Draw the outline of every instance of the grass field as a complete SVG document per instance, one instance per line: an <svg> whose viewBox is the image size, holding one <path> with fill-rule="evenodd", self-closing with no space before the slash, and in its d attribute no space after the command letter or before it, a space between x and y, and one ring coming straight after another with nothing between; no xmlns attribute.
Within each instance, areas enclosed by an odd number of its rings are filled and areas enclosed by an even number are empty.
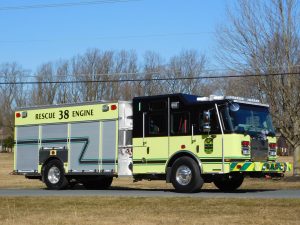
<svg viewBox="0 0 300 225"><path fill-rule="evenodd" d="M82 224L137 224L141 225L154 224L242 224L300 224L300 199L219 199L193 198L191 194L191 197L175 197L169 198L147 197L0 197L0 224L7 225L37 225L41 224L45 225ZM44 188L45 186L39 181L26 179L22 176L10 175L13 167L13 155L1 153L0 156L0 188ZM279 181L260 179L246 179L241 189L300 189L300 181L289 181L289 173L287 178ZM115 187L148 189L155 188L159 188L168 189L173 187L162 181L145 181L134 183L128 178L114 179L113 186ZM211 184L205 184L203 188L208 189L216 188ZM292 160L289 158L285 158L281 161Z"/></svg>
<svg viewBox="0 0 300 225"><path fill-rule="evenodd" d="M272 200L222 199L176 198L133 198L123 197L119 198L111 197L46 197L31 197L11 198L0 198L0 224L10 225L15 224L31 225L66 224L138 224L211 224L295 224L299 224L300 218L300 200Z"/></svg>
<svg viewBox="0 0 300 225"><path fill-rule="evenodd" d="M9 153L0 153L0 188L45 188L44 184L38 180L27 180L24 176L10 175L13 169L13 154ZM286 173L286 178L280 180L276 180L256 179L246 178L240 189L300 189L300 180L294 181L290 178L292 174L291 172ZM168 184L164 181L143 181L134 184L131 178L115 178L112 185L113 187L136 188L142 188L151 189L156 188L165 189L169 189L173 188L171 184ZM215 189L215 186L212 184L204 184L203 189ZM292 162L292 157L283 157L279 160Z"/></svg>

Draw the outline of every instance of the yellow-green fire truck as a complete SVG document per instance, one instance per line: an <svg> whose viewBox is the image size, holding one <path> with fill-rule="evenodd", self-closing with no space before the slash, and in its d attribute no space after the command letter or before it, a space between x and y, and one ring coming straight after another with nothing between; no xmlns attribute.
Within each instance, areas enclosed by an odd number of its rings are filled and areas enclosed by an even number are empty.
<svg viewBox="0 0 300 225"><path fill-rule="evenodd" d="M132 176L136 182L143 179L152 180L165 180L172 183L177 192L194 192L200 189L204 182L213 182L221 191L233 191L241 185L245 176L256 177L270 176L275 177L282 177L284 172L292 169L290 164L276 161L276 140L268 105L262 104L257 100L238 97L230 97L218 96L202 97L185 94L171 94L166 95L139 97L134 98L132 102L122 101L108 102L104 101L25 108L18 109L15 113L15 157L14 170L16 174L23 174L30 179L41 179L49 189L62 189L75 182L83 184L86 188L99 189L109 188L114 177L125 176Z"/></svg>

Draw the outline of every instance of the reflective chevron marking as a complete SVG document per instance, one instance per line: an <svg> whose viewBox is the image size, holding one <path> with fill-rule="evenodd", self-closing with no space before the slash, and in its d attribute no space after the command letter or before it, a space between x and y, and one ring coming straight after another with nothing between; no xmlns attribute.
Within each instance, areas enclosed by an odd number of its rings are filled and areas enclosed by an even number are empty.
<svg viewBox="0 0 300 225"><path fill-rule="evenodd" d="M231 163L230 164L230 171L233 172L242 171L240 172L251 171L263 171L267 172L272 171L278 172L287 171L291 171L292 169L292 165L291 163L273 162L233 162Z"/></svg>

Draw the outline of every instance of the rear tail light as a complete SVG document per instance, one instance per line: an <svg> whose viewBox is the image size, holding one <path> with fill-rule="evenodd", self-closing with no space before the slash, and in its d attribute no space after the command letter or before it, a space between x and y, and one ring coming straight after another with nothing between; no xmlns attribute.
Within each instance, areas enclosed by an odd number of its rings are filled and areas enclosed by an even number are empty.
<svg viewBox="0 0 300 225"><path fill-rule="evenodd" d="M248 141L242 141L241 144L242 150L242 154L245 155L249 155L250 153L250 142Z"/></svg>

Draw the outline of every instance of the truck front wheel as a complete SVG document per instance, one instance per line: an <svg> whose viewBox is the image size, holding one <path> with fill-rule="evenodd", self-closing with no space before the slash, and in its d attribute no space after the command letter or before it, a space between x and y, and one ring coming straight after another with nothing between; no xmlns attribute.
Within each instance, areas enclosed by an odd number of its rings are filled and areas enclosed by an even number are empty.
<svg viewBox="0 0 300 225"><path fill-rule="evenodd" d="M198 165L192 158L185 156L177 159L174 163L172 167L171 176L171 181L176 191L189 193L194 192L201 189L202 186L204 182L201 176L200 170Z"/></svg>
<svg viewBox="0 0 300 225"><path fill-rule="evenodd" d="M244 178L243 174L237 173L233 173L235 174L229 174L216 177L215 181L214 179L214 184L222 191L226 192L230 192L234 191L238 188L240 187L243 182Z"/></svg>
<svg viewBox="0 0 300 225"><path fill-rule="evenodd" d="M64 169L62 164L59 160L55 159L53 159L46 164L43 169L43 180L46 185L48 189L53 190L58 190L66 188L68 184L68 181L64 174Z"/></svg>

